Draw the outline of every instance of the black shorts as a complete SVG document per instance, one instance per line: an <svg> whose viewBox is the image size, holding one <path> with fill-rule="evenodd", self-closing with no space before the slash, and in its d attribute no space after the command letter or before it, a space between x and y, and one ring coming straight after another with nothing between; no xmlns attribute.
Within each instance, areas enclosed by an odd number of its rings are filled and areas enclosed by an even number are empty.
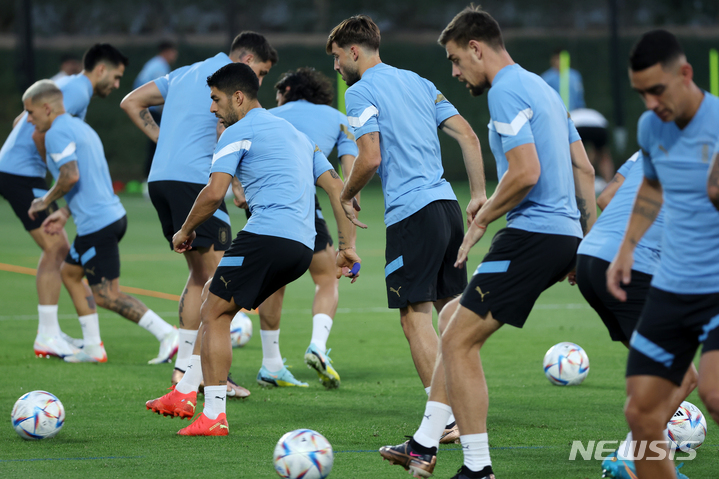
<svg viewBox="0 0 719 479"><path fill-rule="evenodd" d="M460 304L482 317L491 312L494 319L503 323L522 328L536 301L542 292L566 276L573 269L580 238L573 236L535 233L513 228L504 228L497 232L492 241L488 252L474 274L468 286L461 297Z"/></svg>
<svg viewBox="0 0 719 479"><path fill-rule="evenodd" d="M313 255L313 251L298 241L266 235L262 235L241 231L223 257L218 266L210 286L210 292L229 302L233 297L237 306L247 309L255 309L268 297L282 287L300 277L309 267Z"/></svg>
<svg viewBox="0 0 719 479"><path fill-rule="evenodd" d="M591 144L596 150L601 150L607 144L608 138L608 132L607 128L599 127L576 127L577 131L584 145Z"/></svg>
<svg viewBox="0 0 719 479"><path fill-rule="evenodd" d="M606 326L613 341L629 341L635 329L644 306L650 287L652 276L632 269L630 284L621 286L627 294L627 299L624 303L616 299L606 288L606 271L611 263L593 256L578 254L577 259L576 277L579 290L592 308L596 311Z"/></svg>
<svg viewBox="0 0 719 479"><path fill-rule="evenodd" d="M455 268L454 263L463 240L464 230L462 214L458 202L453 200L439 200L431 203L407 218L388 227L386 231L385 274L389 308L404 308L410 304L422 302L432 302L461 294L467 284L466 266Z"/></svg>
<svg viewBox="0 0 719 479"><path fill-rule="evenodd" d="M148 183L148 190L152 203L156 210L161 223L163 233L172 250L172 238L175 233L180 230L192 208L198 195L205 185L175 181L156 181ZM212 217L199 226L195 231L196 237L192 244L193 248L209 248L214 245L215 251L226 251L230 246L232 237L230 223L230 218L224 200Z"/></svg>
<svg viewBox="0 0 719 479"><path fill-rule="evenodd" d="M333 246L333 241L327 224L324 218L319 201L315 194L315 224L316 234L314 248L314 254L325 250L329 246Z"/></svg>
<svg viewBox="0 0 719 479"><path fill-rule="evenodd" d="M120 266L119 243L127 230L127 217L123 216L122 218L98 231L84 236L76 236L65 260L68 264L82 266L89 284L93 285L101 283L103 278L110 280L120 277Z"/></svg>
<svg viewBox="0 0 719 479"><path fill-rule="evenodd" d="M43 197L48 190L46 182L44 178L23 176L0 172L0 195L4 197L10 204L15 213L21 221L28 232L39 228L44 220L48 215L57 210L57 205L54 201L47 210L37 213L35 221L31 219L28 214L31 204L35 198Z"/></svg>
<svg viewBox="0 0 719 479"><path fill-rule="evenodd" d="M703 353L719 349L719 293L707 294L677 294L651 287L636 330L631 339L626 376L647 375L661 377L680 385L685 374L693 360L699 345L703 344Z"/></svg>

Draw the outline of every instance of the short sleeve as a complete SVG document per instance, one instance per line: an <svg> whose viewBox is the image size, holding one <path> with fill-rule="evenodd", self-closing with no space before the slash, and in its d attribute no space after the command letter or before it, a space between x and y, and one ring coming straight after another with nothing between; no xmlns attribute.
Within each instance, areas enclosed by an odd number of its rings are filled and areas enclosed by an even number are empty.
<svg viewBox="0 0 719 479"><path fill-rule="evenodd" d="M314 179L315 183L320 176L327 171L334 169L330 163L319 147L320 146L314 145L313 160L313 169Z"/></svg>
<svg viewBox="0 0 719 479"><path fill-rule="evenodd" d="M373 103L367 91L352 87L346 91L345 95L348 123L353 128L355 139L359 138L365 134L379 131L379 125L378 120L379 110Z"/></svg>
<svg viewBox="0 0 719 479"><path fill-rule="evenodd" d="M653 164L650 152L652 147L651 143L652 133L650 124L653 112L647 110L639 119L637 130L637 138L639 146L640 146L643 159L643 165L644 175L647 179L654 180L659 179Z"/></svg>
<svg viewBox="0 0 719 479"><path fill-rule="evenodd" d="M530 123L533 113L531 106L523 99L518 96L516 92L506 89L499 89L501 90L490 91L488 102L491 119L491 123L495 131L499 134L502 144L503 150L505 153L520 145L531 143L535 142Z"/></svg>
<svg viewBox="0 0 719 479"><path fill-rule="evenodd" d="M568 132L569 144L571 144L577 141L581 140L581 138L571 117L568 112L567 117L568 115Z"/></svg>
<svg viewBox="0 0 719 479"><path fill-rule="evenodd" d="M48 130L45 137L45 143L48 161L52 161L58 169L63 165L73 161L77 161L76 148L76 144L75 139L70 130L62 127L62 125L56 125L56 127Z"/></svg>
<svg viewBox="0 0 719 479"><path fill-rule="evenodd" d="M641 160L642 154L641 156L641 151L637 151L618 169L617 174L619 174L626 178L628 175L630 170L639 163L641 166L642 162Z"/></svg>
<svg viewBox="0 0 719 479"><path fill-rule="evenodd" d="M358 154L358 149L355 140L355 136L350 130L348 121L346 116L339 112L338 113L340 121L340 131L336 142L337 152L339 157L346 155L351 155L356 157Z"/></svg>
<svg viewBox="0 0 719 479"><path fill-rule="evenodd" d="M160 77L153 80L165 100L167 99L167 95L169 88L169 74Z"/></svg>
<svg viewBox="0 0 719 479"><path fill-rule="evenodd" d="M234 134L237 132L227 128L220 137L216 146L211 165L210 173L222 172L235 176L239 163L244 156L250 149L252 145L251 139L247 138L235 140L243 135Z"/></svg>
<svg viewBox="0 0 719 479"><path fill-rule="evenodd" d="M436 123L438 128L446 119L459 114L457 110L436 87L432 84L435 108Z"/></svg>

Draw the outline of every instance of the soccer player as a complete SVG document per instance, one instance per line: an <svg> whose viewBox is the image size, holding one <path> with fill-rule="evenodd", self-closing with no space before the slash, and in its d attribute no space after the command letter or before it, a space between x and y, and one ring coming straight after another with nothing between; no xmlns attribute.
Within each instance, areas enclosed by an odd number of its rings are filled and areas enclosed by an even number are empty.
<svg viewBox="0 0 719 479"><path fill-rule="evenodd" d="M242 183L252 215L220 262L211 283L208 296L202 306L201 356L193 355L189 369L173 391L160 398L147 403L147 408L166 415L189 417L193 416L197 389L202 378L205 382L205 408L195 421L177 433L181 435L228 435L228 426L225 413L226 378L231 363L230 322L239 308L254 309L278 289L301 276L311 264L314 242L314 184L328 191L338 226L339 248L335 264L345 268L345 276L351 275L347 268L360 261L354 250L355 228L345 217L339 199L342 182L318 147L286 121L261 108L256 97L259 86L258 78L246 64L230 64L221 68L206 80L211 90L212 110L226 127L216 146L208 184L199 194L185 222L173 238L174 251L182 252L192 247L196 228L211 215L221 203L233 177L237 175Z"/></svg>
<svg viewBox="0 0 719 479"><path fill-rule="evenodd" d="M603 212L588 235L584 238L578 250L576 281L583 296L598 314L606 326L613 341L619 341L628 347L630 338L637 324L650 288L651 279L658 265L661 251L661 237L664 224L664 214L662 210L654 223L637 245L632 270L632 282L622 287L628 296L624 302L618 300L607 291L606 272L621 243L638 189L643 179L643 158L641 152L637 152L622 166L596 201ZM634 451L631 445L633 438L630 432L620 447L603 462L604 473L620 477L625 465L633 471L634 467L631 463ZM698 373L692 364L685 375L680 387L676 389L672 414L696 386Z"/></svg>
<svg viewBox="0 0 719 479"><path fill-rule="evenodd" d="M424 477L431 474L435 466L437 448L451 404L458 425L465 461L455 478L494 478L489 453L486 422L488 403L488 392L479 355L480 349L493 333L505 324L522 328L536 300L543 291L572 272L579 241L596 220L593 171L578 134L558 94L538 76L525 70L515 63L505 49L499 25L489 14L478 7L470 6L456 16L438 38L452 64L452 75L466 84L472 96L479 96L489 87L488 104L490 113L489 142L496 160L499 183L494 193L474 217L457 254L455 266L462 267L472 246L482 237L490 223L506 214L508 225L494 236L490 248L461 297L450 302L440 314L441 358L434 373L430 396L420 428L410 440L398 446L386 446L379 450L383 457Z"/></svg>
<svg viewBox="0 0 719 479"><path fill-rule="evenodd" d="M413 362L428 394L438 349L438 336L432 324L432 307L439 311L453 298L461 293L467 283L466 267L454 268L453 263L463 235L462 212L449 183L444 179L437 128L441 129L460 144L469 179L471 200L466 210L469 222L486 200L483 166L479 141L470 126L432 83L412 72L395 68L382 62L379 55L380 30L370 17L360 15L344 20L331 31L325 50L334 57L334 67L349 86L345 96L349 123L353 128L359 152L341 196L346 215L354 219L352 200L377 172L381 179L385 201L386 247L385 275L389 308L400 309L401 325L408 340Z"/></svg>
<svg viewBox="0 0 719 479"><path fill-rule="evenodd" d="M152 140L158 142L148 180L149 194L160 220L163 234L172 248L172 235L180 229L198 194L207 183L214 148L217 141L218 121L210 111L211 102L206 78L221 67L233 62L247 63L261 81L277 61L277 53L261 34L247 31L239 34L232 43L229 54L220 53L201 62L180 68L133 91L124 98L121 105L133 122ZM230 247L231 239L230 218L223 200L213 215L197 228L193 248L183 253L190 273L179 303L180 344L171 383L176 384L185 372L192 354L199 326L202 288L213 274L225 250ZM152 118L147 108L163 104L163 125L160 129ZM230 381L231 396L246 397L250 392Z"/></svg>
<svg viewBox="0 0 719 479"><path fill-rule="evenodd" d="M9 203L29 234L42 250L38 266L36 281L39 302L38 306L39 324L34 346L35 355L61 357L73 354L76 347L82 347L82 341L71 338L61 331L58 321L58 302L62 283L60 268L70 249L66 232L60 231L54 235L46 234L41 226L47 215L57 209L56 203L49 204L47 212L39 211L32 220L27 213L33 200L47 192L44 134L38 132L27 120L27 112L22 112L15 121L14 128L0 151L0 193ZM63 94L64 107L68 114L84 120L92 96L105 97L119 87L128 59L119 50L108 44L95 44L84 53L83 60L84 70L79 74L62 78L57 83ZM80 323L97 322L97 317L79 317ZM91 291L87 288L85 297L91 296Z"/></svg>
<svg viewBox="0 0 719 479"><path fill-rule="evenodd" d="M61 269L62 279L72 299L79 316L94 319L83 322L83 348L63 359L68 362L107 362L107 357L100 335L95 304L116 312L131 321L142 325L161 342L160 354L166 361L173 356L177 346L178 331L137 299L121 292L119 288L120 265L118 244L126 230L127 220L124 208L113 191L109 171L100 139L93 129L83 121L65 113L62 93L51 80L42 80L32 85L23 95L23 103L28 114L27 121L31 122L39 133L45 133L48 167L56 181L47 193L33 201L28 211L30 218L35 219L38 212L44 211L56 200L64 196L68 205L48 216L41 224L46 234L61 233L71 213L77 228L77 235ZM92 294L88 298L82 278L87 278Z"/></svg>
<svg viewBox="0 0 719 479"><path fill-rule="evenodd" d="M665 223L662 239L662 254L637 327L631 338L627 370L627 399L625 415L634 439L645 453L634 461L638 478L676 478L673 463L653 441L662 441L661 448L667 448L663 433L668 418L675 412L676 397L699 346L703 345L699 368L698 393L714 420L719 421L719 296L719 217L707 194L707 178L710 160L719 136L719 99L700 89L693 81L693 72L676 37L665 30L655 30L644 34L631 50L629 76L632 87L642 97L647 109L638 122L638 142L642 150L644 178L639 188L623 241L607 272L607 288L619 301L626 301L628 295L619 284L628 285L634 281L632 270L637 245L664 207Z"/></svg>
<svg viewBox="0 0 719 479"><path fill-rule="evenodd" d="M286 72L275 85L277 91L276 98L278 107L268 111L273 114L290 122L295 128L304 133L327 155L336 147L343 171L348 175L358 152L345 115L330 106L334 96L331 82L325 75L311 68L301 68L295 71ZM304 357L306 363L316 371L322 384L329 389L339 387L341 378L331 364L326 345L332 326L338 303L338 279L335 272L335 254L332 238L323 216L319 202L315 194L314 216L316 233L313 256L309 271L316 286L312 310L312 338ZM280 319L285 288L284 286L263 302L258 309L260 318L263 360L257 379L262 386L294 386L307 387L307 383L298 381L284 365L279 347Z"/></svg>

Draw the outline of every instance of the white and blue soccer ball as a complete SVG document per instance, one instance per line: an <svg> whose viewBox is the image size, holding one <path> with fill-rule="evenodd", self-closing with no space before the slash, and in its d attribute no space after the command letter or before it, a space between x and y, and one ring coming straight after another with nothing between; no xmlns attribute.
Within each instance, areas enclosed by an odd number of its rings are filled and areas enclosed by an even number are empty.
<svg viewBox="0 0 719 479"><path fill-rule="evenodd" d="M38 390L27 393L18 399L13 408L11 415L12 426L20 437L27 440L37 440L50 438L55 436L63 426L65 418L65 410L59 399L49 392Z"/></svg>
<svg viewBox="0 0 719 479"><path fill-rule="evenodd" d="M280 477L288 479L323 479L328 477L332 469L333 463L333 452L330 444L325 437L315 431L307 429L300 429L287 433L281 437L276 446L274 453L274 467Z"/></svg>
<svg viewBox="0 0 719 479"><path fill-rule="evenodd" d="M545 375L550 382L555 385L562 386L579 385L584 381L588 374L590 368L588 356L584 350L576 344L569 342L562 342L555 345L547 351L544 357L543 366Z"/></svg>
<svg viewBox="0 0 719 479"><path fill-rule="evenodd" d="M249 317L242 311L238 311L231 323L230 333L231 337L232 347L235 348L243 347L251 339L253 331L252 323Z"/></svg>
<svg viewBox="0 0 719 479"><path fill-rule="evenodd" d="M686 452L690 449L696 449L701 446L706 437L707 431L707 423L704 415L696 406L684 400L667 425L666 437L670 442L671 449Z"/></svg>

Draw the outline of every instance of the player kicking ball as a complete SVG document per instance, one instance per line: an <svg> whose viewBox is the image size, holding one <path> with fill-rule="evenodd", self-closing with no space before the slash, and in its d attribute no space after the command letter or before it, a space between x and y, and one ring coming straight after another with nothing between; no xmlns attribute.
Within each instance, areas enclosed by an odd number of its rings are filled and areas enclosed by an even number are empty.
<svg viewBox="0 0 719 479"><path fill-rule="evenodd" d="M232 359L230 324L237 310L256 308L275 291L298 278L307 270L312 260L314 240L314 188L316 184L328 192L337 223L340 251L337 256L338 275L353 276L349 268L361 261L355 251L355 226L345 216L339 198L343 183L319 149L286 121L262 109L257 100L258 78L247 65L234 63L221 68L208 78L212 101L211 109L226 127L216 146L208 184L199 194L183 226L173 237L174 251L181 253L191 248L196 228L212 215L224 197L235 174L242 184L252 216L221 260L210 284L208 296L201 308L200 355L193 354L186 374L171 392L146 404L147 408L161 414L190 418L194 413L198 387L204 378L205 408L188 427L178 431L179 435L198 436L228 435L229 431L225 409L227 375Z"/></svg>
<svg viewBox="0 0 719 479"><path fill-rule="evenodd" d="M120 262L118 243L124 235L127 225L126 213L119 199L113 192L109 171L100 139L96 132L83 121L66 113L61 90L50 80L42 80L32 85L23 95L23 101L29 120L39 133L44 133L48 167L56 182L46 194L32 202L28 214L32 219L39 212L46 210L54 201L64 196L68 205L56 211L46 218L42 225L47 234L60 234L68 218L72 214L78 233L61 268L62 279L72 299L78 314L82 318L83 348L63 359L68 362L107 362L107 357L100 335L96 305L116 312L134 323L138 323L154 335L160 342L159 355L150 362L166 362L178 351L178 331L137 299L121 292L119 288ZM82 278L86 277L93 295L87 297Z"/></svg>

